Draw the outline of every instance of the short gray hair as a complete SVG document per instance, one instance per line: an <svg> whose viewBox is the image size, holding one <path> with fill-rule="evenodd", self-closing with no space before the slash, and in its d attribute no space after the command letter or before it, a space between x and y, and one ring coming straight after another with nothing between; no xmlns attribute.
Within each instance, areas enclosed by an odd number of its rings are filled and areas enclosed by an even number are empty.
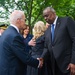
<svg viewBox="0 0 75 75"><path fill-rule="evenodd" d="M50 10L52 12L56 13L54 9L55 8L50 7L46 7L43 11L44 12L46 10Z"/></svg>
<svg viewBox="0 0 75 75"><path fill-rule="evenodd" d="M24 14L24 12L20 10L14 10L11 14L9 18L10 22L11 23L16 22L18 18L22 18L22 17Z"/></svg>

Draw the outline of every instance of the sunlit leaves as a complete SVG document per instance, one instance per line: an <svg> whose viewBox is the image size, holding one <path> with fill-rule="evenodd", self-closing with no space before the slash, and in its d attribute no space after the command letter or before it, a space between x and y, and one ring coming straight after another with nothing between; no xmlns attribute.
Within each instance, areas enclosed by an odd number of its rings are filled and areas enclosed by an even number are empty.
<svg viewBox="0 0 75 75"><path fill-rule="evenodd" d="M57 15L62 16L70 16L75 19L75 3L74 5L75 1L75 0L0 0L0 7L3 7L5 9L1 11L0 9L0 19L2 17L3 18L7 18L8 19L9 14L15 9L23 10L24 11L27 18L27 23L32 26L33 26L35 22L39 20L43 20L45 22L42 16L42 12L44 8L48 6L52 6L56 11Z"/></svg>

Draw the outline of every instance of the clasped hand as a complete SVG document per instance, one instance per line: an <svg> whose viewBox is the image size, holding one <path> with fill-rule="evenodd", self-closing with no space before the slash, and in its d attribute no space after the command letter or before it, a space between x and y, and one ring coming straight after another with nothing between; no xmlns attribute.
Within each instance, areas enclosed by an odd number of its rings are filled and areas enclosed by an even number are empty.
<svg viewBox="0 0 75 75"><path fill-rule="evenodd" d="M38 61L39 59L39 63L38 68L41 68L43 65L43 58L37 58Z"/></svg>
<svg viewBox="0 0 75 75"><path fill-rule="evenodd" d="M70 63L68 66L67 70L70 70L70 75L75 75L75 64Z"/></svg>

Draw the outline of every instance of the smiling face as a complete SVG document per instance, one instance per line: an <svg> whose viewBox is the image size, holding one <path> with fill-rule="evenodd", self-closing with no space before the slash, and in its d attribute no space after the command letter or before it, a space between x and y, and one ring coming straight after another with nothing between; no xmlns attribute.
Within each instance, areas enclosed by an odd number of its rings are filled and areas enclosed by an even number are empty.
<svg viewBox="0 0 75 75"><path fill-rule="evenodd" d="M25 26L27 27L24 29L24 34L27 35L28 35L30 30L29 26Z"/></svg>
<svg viewBox="0 0 75 75"><path fill-rule="evenodd" d="M55 12L53 12L48 9L47 9L43 11L43 16L46 22L50 24L52 24L54 21L56 17L56 16Z"/></svg>

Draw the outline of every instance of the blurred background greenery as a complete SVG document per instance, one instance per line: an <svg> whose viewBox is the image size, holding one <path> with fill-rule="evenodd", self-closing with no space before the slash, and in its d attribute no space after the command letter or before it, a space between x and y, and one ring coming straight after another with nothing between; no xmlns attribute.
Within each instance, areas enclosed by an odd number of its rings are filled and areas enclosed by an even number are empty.
<svg viewBox="0 0 75 75"><path fill-rule="evenodd" d="M31 25L29 26L33 27L35 22L41 20L45 22L43 18L42 13L43 9L48 6L51 6L55 9L58 16L69 16L73 18L75 21L75 0L0 0L0 25L1 23L5 23L9 24L9 16L11 12L15 9L23 10L24 11L27 18L27 21L26 21L28 25Z"/></svg>

